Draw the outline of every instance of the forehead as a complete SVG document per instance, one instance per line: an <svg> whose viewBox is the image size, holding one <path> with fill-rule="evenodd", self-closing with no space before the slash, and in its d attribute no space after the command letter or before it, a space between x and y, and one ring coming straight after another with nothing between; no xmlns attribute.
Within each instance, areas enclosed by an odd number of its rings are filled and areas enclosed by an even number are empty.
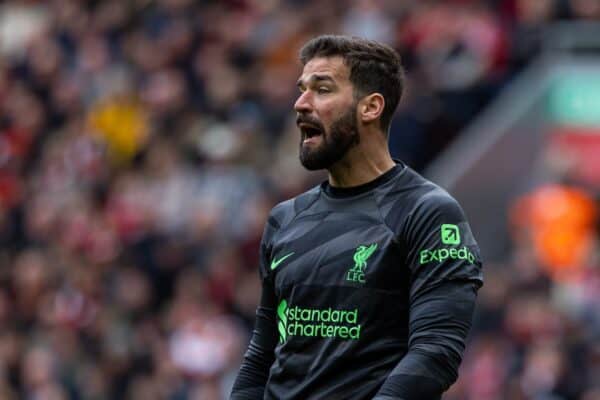
<svg viewBox="0 0 600 400"><path fill-rule="evenodd" d="M349 69L344 63L343 58L339 56L332 57L317 57L312 59L305 64L303 68L302 74L299 79L299 81L308 82L313 75L326 76L333 78L333 80L339 83L345 81L349 81Z"/></svg>

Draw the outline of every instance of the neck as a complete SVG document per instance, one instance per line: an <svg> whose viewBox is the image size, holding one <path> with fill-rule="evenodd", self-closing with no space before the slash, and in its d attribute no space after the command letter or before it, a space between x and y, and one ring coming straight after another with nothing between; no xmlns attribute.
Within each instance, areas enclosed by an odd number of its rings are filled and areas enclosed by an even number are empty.
<svg viewBox="0 0 600 400"><path fill-rule="evenodd" d="M390 155L385 136L378 132L377 136L369 135L367 140L364 135L361 135L361 142L355 147L348 151L344 158L333 165L328 171L328 176L329 184L334 187L352 187L361 185L370 182L394 167L395 163Z"/></svg>

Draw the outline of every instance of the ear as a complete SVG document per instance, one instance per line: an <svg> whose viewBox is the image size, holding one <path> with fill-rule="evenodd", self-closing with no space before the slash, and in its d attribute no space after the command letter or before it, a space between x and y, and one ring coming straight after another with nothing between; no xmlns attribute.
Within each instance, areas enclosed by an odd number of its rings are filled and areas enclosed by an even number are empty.
<svg viewBox="0 0 600 400"><path fill-rule="evenodd" d="M379 119L383 111L385 104L385 100L383 96L379 93L373 93L364 97L359 101L358 108L358 115L360 120L365 123L369 123Z"/></svg>

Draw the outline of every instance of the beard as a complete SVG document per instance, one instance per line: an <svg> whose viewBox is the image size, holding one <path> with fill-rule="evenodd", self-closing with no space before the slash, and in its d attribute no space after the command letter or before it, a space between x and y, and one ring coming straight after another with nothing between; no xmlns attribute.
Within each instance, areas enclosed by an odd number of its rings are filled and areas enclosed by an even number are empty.
<svg viewBox="0 0 600 400"><path fill-rule="evenodd" d="M320 127L321 143L317 146L303 145L304 135L301 137L299 158L301 163L306 169L311 171L323 169L328 169L334 164L342 159L347 153L352 148L360 143L360 139L356 117L356 107L352 105L345 113L332 123L328 132L324 128L318 121L301 116L297 117L299 122L308 122Z"/></svg>

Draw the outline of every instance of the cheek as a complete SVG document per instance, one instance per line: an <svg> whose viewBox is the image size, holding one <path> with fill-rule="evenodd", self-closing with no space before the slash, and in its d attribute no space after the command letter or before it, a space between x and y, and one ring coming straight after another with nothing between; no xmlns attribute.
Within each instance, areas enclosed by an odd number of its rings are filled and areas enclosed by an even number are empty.
<svg viewBox="0 0 600 400"><path fill-rule="evenodd" d="M332 122L336 120L346 113L351 105L340 101L328 100L330 101L323 101L318 109L319 118L324 125L329 126Z"/></svg>

